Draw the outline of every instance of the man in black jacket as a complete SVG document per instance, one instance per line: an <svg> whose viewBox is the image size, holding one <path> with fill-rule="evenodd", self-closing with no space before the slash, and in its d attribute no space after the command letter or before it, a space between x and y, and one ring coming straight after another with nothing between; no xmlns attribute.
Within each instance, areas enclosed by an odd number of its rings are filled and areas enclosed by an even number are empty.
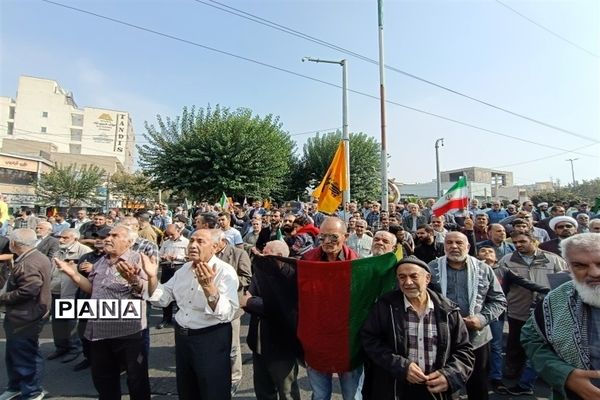
<svg viewBox="0 0 600 400"><path fill-rule="evenodd" d="M287 264L280 264L274 259L260 256L255 259L255 269L250 288L240 300L240 306L252 315L247 338L248 344L253 353L253 374L255 395L257 400L285 399L300 400L300 394L297 381L298 367L297 359L301 354L301 347L296 335L297 301L296 274ZM276 240L266 243L263 254L286 257L290 254L287 244L281 240Z"/></svg>
<svg viewBox="0 0 600 400"><path fill-rule="evenodd" d="M429 225L420 225L417 229L416 234L418 241L413 254L419 259L427 263L431 262L438 257L445 255L443 243L436 241L433 228Z"/></svg>
<svg viewBox="0 0 600 400"><path fill-rule="evenodd" d="M361 341L368 360L365 364L365 379L363 389L363 400L427 399L432 398L451 399L453 393L465 385L474 365L474 355L466 326L457 307L441 295L427 288L432 276L427 265L415 257L407 257L400 261L397 268L399 288L382 296L373 307L361 331Z"/></svg>

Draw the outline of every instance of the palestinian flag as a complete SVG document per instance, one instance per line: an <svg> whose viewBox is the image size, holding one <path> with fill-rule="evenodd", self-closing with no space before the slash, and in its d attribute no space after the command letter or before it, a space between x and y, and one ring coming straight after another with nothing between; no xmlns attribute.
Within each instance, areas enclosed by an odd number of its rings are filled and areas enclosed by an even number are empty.
<svg viewBox="0 0 600 400"><path fill-rule="evenodd" d="M349 261L331 262L309 261L301 260L297 261L298 307L298 327L297 334L303 347L306 363L318 371L333 373L351 371L363 363L359 332L375 300L382 294L392 290L396 286L395 272L396 258L394 254L390 253L381 256Z"/></svg>
<svg viewBox="0 0 600 400"><path fill-rule="evenodd" d="M434 217L440 216L452 211L467 207L468 203L467 184L466 177L462 176L455 185L452 186L445 195L440 198L432 207Z"/></svg>

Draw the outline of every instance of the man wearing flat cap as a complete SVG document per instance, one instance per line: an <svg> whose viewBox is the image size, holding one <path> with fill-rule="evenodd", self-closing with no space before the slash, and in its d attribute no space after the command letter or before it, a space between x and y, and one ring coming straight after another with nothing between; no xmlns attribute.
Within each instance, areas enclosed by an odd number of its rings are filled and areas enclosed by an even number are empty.
<svg viewBox="0 0 600 400"><path fill-rule="evenodd" d="M382 296L374 305L361 330L361 341L368 359L365 365L365 377L363 389L363 399L367 400L439 398L444 399L452 399L452 394L465 385L474 365L474 355L467 328L458 307L442 295L427 288L432 276L427 264L415 257L410 256L401 260L398 264L396 272L399 288Z"/></svg>
<svg viewBox="0 0 600 400"><path fill-rule="evenodd" d="M570 237L577 233L578 223L574 218L566 216L558 216L551 219L549 223L550 228L554 231L556 238L540 244L539 247L542 250L548 251L558 255L562 256L560 248L560 242L565 239Z"/></svg>

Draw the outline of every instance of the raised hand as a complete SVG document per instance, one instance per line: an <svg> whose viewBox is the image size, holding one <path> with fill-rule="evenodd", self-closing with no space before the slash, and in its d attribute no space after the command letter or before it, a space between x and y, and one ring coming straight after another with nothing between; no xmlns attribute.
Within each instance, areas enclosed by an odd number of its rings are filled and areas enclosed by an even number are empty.
<svg viewBox="0 0 600 400"><path fill-rule="evenodd" d="M55 263L58 269L70 277L76 276L77 272L77 268L76 264L72 261L67 261L61 260L55 257L53 260Z"/></svg>
<svg viewBox="0 0 600 400"><path fill-rule="evenodd" d="M157 277L158 269L158 263L149 258L146 254L140 253L141 259L141 265L143 270L146 274L148 278L148 279L155 278Z"/></svg>

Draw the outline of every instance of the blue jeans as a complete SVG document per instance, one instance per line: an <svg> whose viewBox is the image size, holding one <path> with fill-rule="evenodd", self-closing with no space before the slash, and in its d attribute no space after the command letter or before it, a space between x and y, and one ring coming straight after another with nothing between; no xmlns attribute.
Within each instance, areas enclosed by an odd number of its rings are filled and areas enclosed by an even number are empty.
<svg viewBox="0 0 600 400"><path fill-rule="evenodd" d="M362 386L364 377L362 365L360 367L348 372L338 373L338 377L339 377L343 400L362 400ZM324 373L307 366L307 372L310 384L313 392L311 399L314 400L330 400L332 392L332 373Z"/></svg>
<svg viewBox="0 0 600 400"><path fill-rule="evenodd" d="M530 361L527 359L523 370L520 377L519 384L522 388L525 388L533 390L535 385L535 382L537 378L537 374L533 368Z"/></svg>
<svg viewBox="0 0 600 400"><path fill-rule="evenodd" d="M5 360L8 379L9 380L7 390L21 391L21 398L26 398L31 397L42 392L42 388L41 384L44 365L44 360L41 354L39 347L38 337L28 337L8 336L6 340Z"/></svg>
<svg viewBox="0 0 600 400"><path fill-rule="evenodd" d="M502 355L503 345L503 336L504 320L495 320L489 324L492 333L491 350L489 366L490 368L489 379L500 380L503 378L503 359Z"/></svg>

